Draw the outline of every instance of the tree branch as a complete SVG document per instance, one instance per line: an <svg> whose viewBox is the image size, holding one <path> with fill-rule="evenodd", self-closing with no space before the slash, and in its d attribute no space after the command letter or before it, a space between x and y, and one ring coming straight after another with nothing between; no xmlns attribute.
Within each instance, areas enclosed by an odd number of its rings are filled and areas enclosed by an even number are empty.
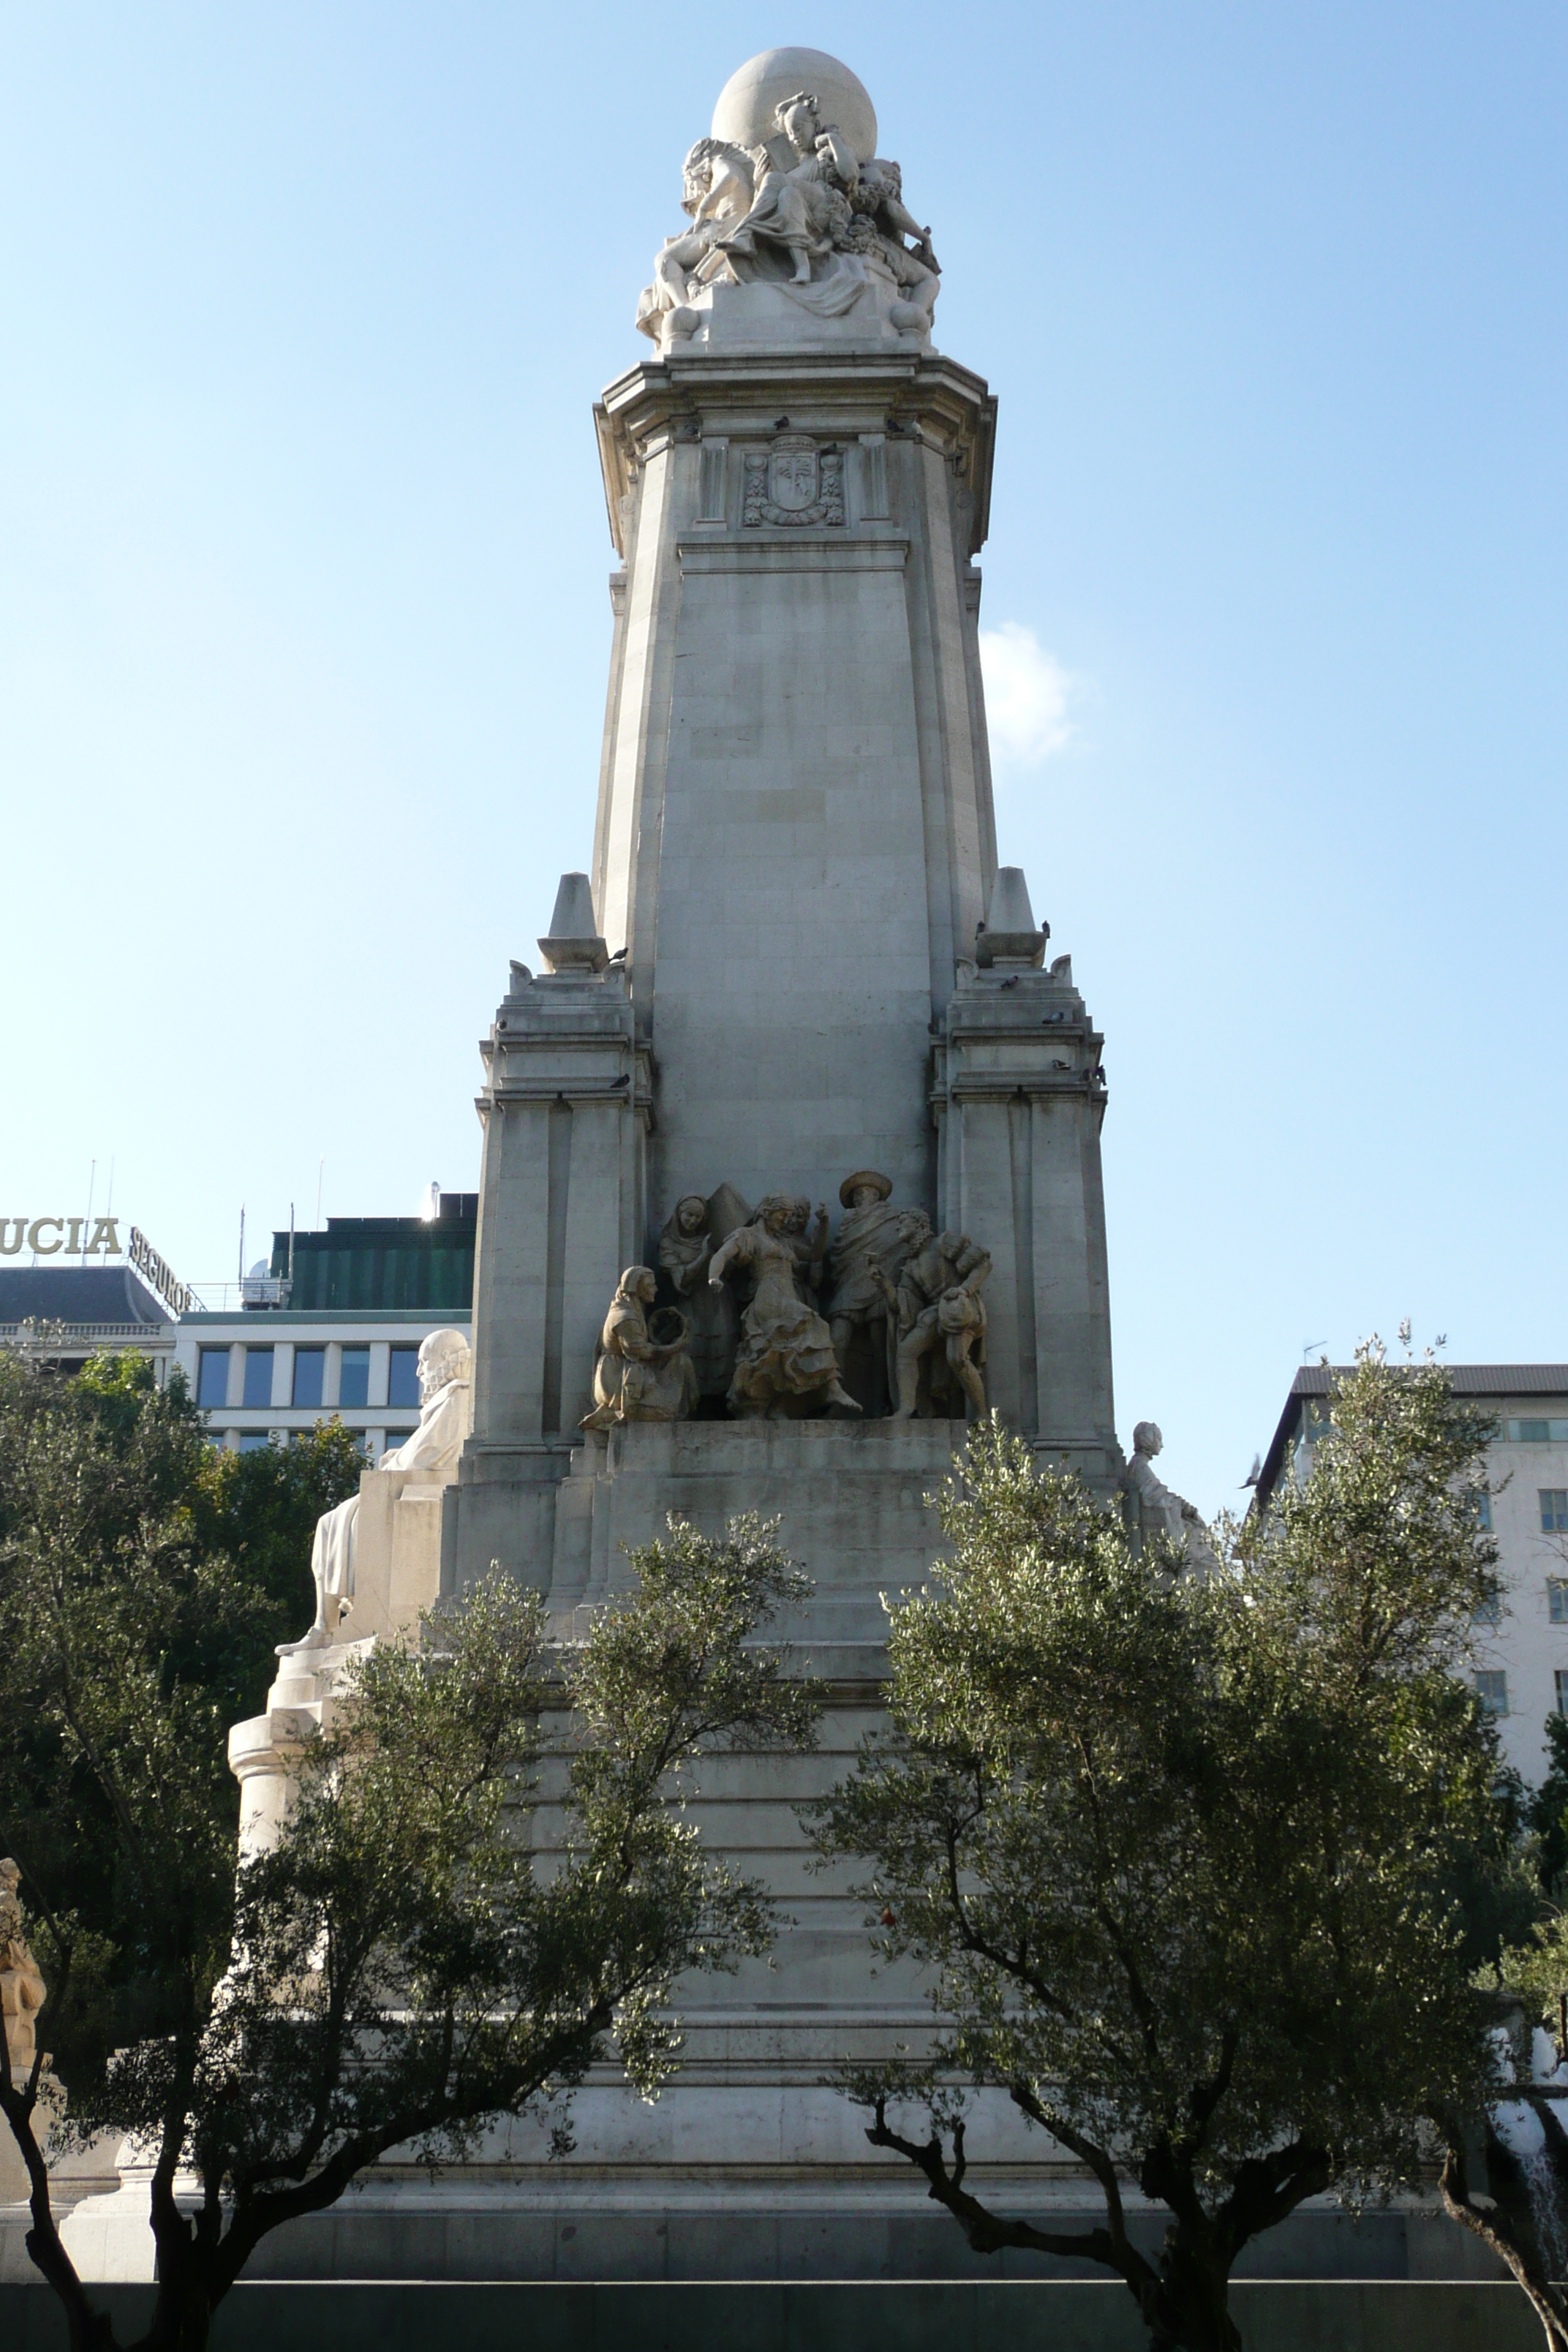
<svg viewBox="0 0 1568 2352"><path fill-rule="evenodd" d="M929 2195L956 2217L974 2251L988 2253L1012 2248L1093 2261L1119 2274L1137 2299L1158 2287L1158 2274L1122 2234L1118 2240L1108 2227L1076 2232L1043 2231L1026 2221L1000 2220L962 2187L963 2162L961 2138L955 2133L957 2163L949 2169L941 2137L934 2129L926 2143L914 2142L895 2132L886 2122L886 2096L876 2099L873 2122L865 2134L870 2144L900 2154L926 2177Z"/></svg>
<svg viewBox="0 0 1568 2352"><path fill-rule="evenodd" d="M1539 2269L1504 2216L1494 2204L1484 2210L1473 2201L1462 2137L1446 2121L1440 2124L1447 2144L1438 2186L1444 2207L1449 2217L1480 2240L1507 2267L1528 2298L1542 2326L1549 2352L1568 2352L1568 2303Z"/></svg>

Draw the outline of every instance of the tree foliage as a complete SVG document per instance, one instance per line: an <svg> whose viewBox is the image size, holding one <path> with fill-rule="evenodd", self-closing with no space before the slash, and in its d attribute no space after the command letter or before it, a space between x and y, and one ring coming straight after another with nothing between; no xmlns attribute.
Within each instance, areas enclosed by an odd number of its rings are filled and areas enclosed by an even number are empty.
<svg viewBox="0 0 1568 2352"><path fill-rule="evenodd" d="M27 1728L0 1753L0 1832L32 1805L30 1840L16 1839L36 1948L50 1986L38 2045L63 2051L70 2129L137 2134L154 2156L150 2207L160 2284L147 2344L200 2352L212 2312L267 2231L331 2204L363 2167L404 2146L433 2160L459 2155L495 2116L560 2107L592 2063L611 2060L650 2095L679 2056L675 1980L767 1948L772 1914L762 1891L705 1854L682 1809L691 1770L710 1748L808 1744L814 1701L781 1649L753 1640L805 1587L765 1526L740 1520L717 1542L681 1527L633 1558L637 1585L579 1644L552 1643L538 1597L499 1577L424 1627L418 1652L377 1649L352 1670L335 1730L305 1750L297 1798L275 1847L236 1873L236 1801L224 1753L246 1661L279 1609L278 1518L248 1547L209 1552L196 1534L235 1499L212 1496L199 1423L180 1398L114 1391L106 1420L90 1397L43 1399L26 1370L0 1397L5 1515L0 1531L0 1717ZM75 2352L115 2342L61 2245L31 2127L42 2057L28 2086L0 2082L0 2110L31 2168L31 2256L64 2300ZM41 1809L41 1763L67 1770L74 1797Z"/></svg>
<svg viewBox="0 0 1568 2352"><path fill-rule="evenodd" d="M1280 1490L1267 1517L1217 1529L1223 1572L1199 1579L1158 1543L1133 1549L1119 1523L1070 1475L1037 1473L1027 1449L994 1424L979 1429L940 1507L952 1554L936 1584L890 1612L890 1727L815 1818L822 1853L867 1860L876 1946L925 1969L938 2021L924 2062L849 2080L874 2116L868 2137L914 2162L980 2250L1021 2246L1100 2261L1127 2282L1157 2343L1214 2352L1239 2344L1226 2286L1242 2245L1331 2186L1353 2195L1417 2177L1426 2116L1479 2113L1486 2068L1455 1885L1496 1854L1495 1739L1454 1670L1466 1655L1472 1614L1495 1595L1495 1552L1476 1509L1487 1427L1458 1407L1436 1369L1387 1365L1373 1346L1342 1383L1309 1477ZM965 2187L964 2092L994 2085L1089 2167L1102 2192L1104 2221L1089 2231L1054 2231L992 2212ZM1135 2245L1121 2192L1130 2182L1170 2216L1157 2255ZM931 2116L923 2139L889 2119L912 2100Z"/></svg>
<svg viewBox="0 0 1568 2352"><path fill-rule="evenodd" d="M42 1956L62 1995L51 2007L52 2054L66 2083L101 2065L107 2049L163 2028L189 1995L175 1981L202 1977L226 1942L239 1794L224 1758L227 1726L258 1708L275 1671L274 1646L309 1621L309 1549L316 1516L354 1487L363 1464L349 1434L334 1423L289 1445L241 1456L213 1446L178 1372L160 1392L145 1359L98 1358L69 1381L17 1351L0 1350L0 1850L15 1854L34 1885L47 1884L60 1945L43 1928Z"/></svg>

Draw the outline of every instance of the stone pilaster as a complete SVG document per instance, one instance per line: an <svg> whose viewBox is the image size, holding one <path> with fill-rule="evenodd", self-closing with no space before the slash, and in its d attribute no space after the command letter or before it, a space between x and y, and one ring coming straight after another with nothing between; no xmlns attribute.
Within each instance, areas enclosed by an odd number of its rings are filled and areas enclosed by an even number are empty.
<svg viewBox="0 0 1568 2352"><path fill-rule="evenodd" d="M555 1485L565 1473L580 1419L590 1409L595 1343L621 1268L641 1258L647 1228L644 1163L653 1083L648 1048L637 1038L626 980L620 965L605 963L601 940L597 962L586 952L536 978L518 963L482 1052L487 1079L478 1103L484 1136L475 1289L475 1427L461 1464L447 1550L447 1577L463 1584L495 1559L535 1582L548 1573Z"/></svg>
<svg viewBox="0 0 1568 2352"><path fill-rule="evenodd" d="M994 1270L987 1288L987 1392L1001 1414L1044 1452L1076 1467L1100 1487L1112 1484L1121 1461L1114 1432L1108 1275L1100 1140L1107 1097L1100 1061L1101 1044L1064 956L1048 971L1015 961L982 970L967 964L946 1011L935 1055L933 1105L940 1140L939 1213L942 1224L971 1234L992 1252Z"/></svg>

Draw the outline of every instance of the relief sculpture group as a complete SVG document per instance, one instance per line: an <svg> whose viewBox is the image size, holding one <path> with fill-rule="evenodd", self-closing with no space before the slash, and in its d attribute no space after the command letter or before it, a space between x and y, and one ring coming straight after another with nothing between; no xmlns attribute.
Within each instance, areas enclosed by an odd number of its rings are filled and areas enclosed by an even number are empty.
<svg viewBox="0 0 1568 2352"><path fill-rule="evenodd" d="M840 1185L841 1221L830 1242L827 1207L801 1195L774 1192L752 1209L731 1185L679 1200L660 1232L657 1265L626 1268L606 1312L595 1352L593 1408L581 1425L599 1432L632 1421L669 1422L687 1418L958 1417L985 1413L984 1285L993 1266L989 1252L963 1234L934 1231L924 1209L893 1205L891 1180L876 1170L858 1170Z"/></svg>

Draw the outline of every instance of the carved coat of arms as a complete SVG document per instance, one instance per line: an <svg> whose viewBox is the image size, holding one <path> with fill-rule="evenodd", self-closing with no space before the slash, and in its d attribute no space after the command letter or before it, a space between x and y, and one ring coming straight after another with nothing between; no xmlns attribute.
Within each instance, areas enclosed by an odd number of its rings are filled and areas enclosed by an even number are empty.
<svg viewBox="0 0 1568 2352"><path fill-rule="evenodd" d="M781 434L765 451L747 451L744 461L744 527L844 524L843 452L832 446L820 449L811 436Z"/></svg>

